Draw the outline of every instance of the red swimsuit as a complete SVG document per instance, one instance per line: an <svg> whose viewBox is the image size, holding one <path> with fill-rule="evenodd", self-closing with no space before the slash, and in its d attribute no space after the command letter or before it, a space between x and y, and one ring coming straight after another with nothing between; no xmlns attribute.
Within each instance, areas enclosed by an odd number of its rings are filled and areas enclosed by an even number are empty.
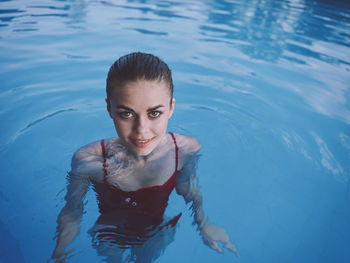
<svg viewBox="0 0 350 263"><path fill-rule="evenodd" d="M172 219L165 224L162 224L165 210L168 204L168 200L171 193L175 186L178 173L178 149L175 137L171 132L170 134L174 142L176 155L175 160L175 171L163 185L147 187L132 191L124 191L106 181L107 172L106 153L104 140L101 140L101 144L104 160L103 164L104 170L104 183L93 182L96 191L99 204L99 210L101 215L97 221L98 224L103 225L110 225L117 226L118 229L124 231L137 233L156 228L161 225L160 229L168 225L175 226L181 215L181 214Z"/></svg>

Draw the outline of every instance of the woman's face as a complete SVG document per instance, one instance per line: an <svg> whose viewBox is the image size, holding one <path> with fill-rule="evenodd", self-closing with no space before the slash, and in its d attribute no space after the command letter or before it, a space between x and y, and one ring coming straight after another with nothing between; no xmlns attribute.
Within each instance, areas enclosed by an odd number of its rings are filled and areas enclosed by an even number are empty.
<svg viewBox="0 0 350 263"><path fill-rule="evenodd" d="M175 100L173 99L171 106L170 103L171 97L167 83L162 81L137 80L137 81L127 83L122 87L115 88L111 97L107 103L107 109L114 122L115 127L121 142L128 150L139 156L145 156L152 152L160 143L166 132L168 121L173 112Z"/></svg>

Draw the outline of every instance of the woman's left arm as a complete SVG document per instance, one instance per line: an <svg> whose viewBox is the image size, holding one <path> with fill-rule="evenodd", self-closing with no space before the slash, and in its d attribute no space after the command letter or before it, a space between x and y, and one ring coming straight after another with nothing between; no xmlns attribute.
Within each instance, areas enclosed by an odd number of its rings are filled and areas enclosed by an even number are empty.
<svg viewBox="0 0 350 263"><path fill-rule="evenodd" d="M205 216L202 205L202 196L199 191L199 186L194 187L192 186L193 182L187 181L188 182L178 183L176 187L176 190L178 194L183 196L186 203L191 203L191 207L193 211L194 215L194 221L198 228L205 244L220 253L223 253L223 250L219 247L218 242L224 243L224 247L235 253L238 258L239 254L234 244L231 243L229 237L226 232L224 228L211 223L208 221L208 217Z"/></svg>
<svg viewBox="0 0 350 263"><path fill-rule="evenodd" d="M223 243L224 247L235 253L238 258L239 254L234 244L231 243L229 237L226 232L225 229L214 224L210 223L203 210L202 200L202 196L199 190L199 186L198 179L196 176L196 164L199 156L197 151L187 155L186 160L183 165L179 172L178 177L176 188L176 192L183 197L186 203L191 203L191 208L193 211L194 219L194 223L196 224L205 244L220 253L223 253L223 249L220 248L218 242ZM198 147L198 151L201 146Z"/></svg>

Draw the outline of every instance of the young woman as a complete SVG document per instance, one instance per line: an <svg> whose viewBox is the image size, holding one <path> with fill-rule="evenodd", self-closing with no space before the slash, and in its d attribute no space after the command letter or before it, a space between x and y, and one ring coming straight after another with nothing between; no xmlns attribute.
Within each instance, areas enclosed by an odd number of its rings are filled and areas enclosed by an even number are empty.
<svg viewBox="0 0 350 263"><path fill-rule="evenodd" d="M66 248L79 233L79 225L83 211L83 199L91 183L97 195L100 215L90 232L93 239L93 245L100 255L104 256L108 262L122 262L126 261L151 262L157 258L164 249L173 239L176 225L182 213L170 218L165 218L164 213L168 204L168 199L173 189L188 203L192 203L194 219L205 243L220 253L224 251L218 246L218 241L224 243L224 247L239 255L224 229L209 222L202 209L202 199L195 181L196 162L200 145L195 138L167 132L167 124L174 110L173 85L171 72L166 64L154 55L142 53L131 53L120 58L111 66L107 79L107 110L114 123L118 137L99 141L87 145L76 151L73 157L66 198L66 204L58 217L57 244L52 257L63 263L66 257Z"/></svg>

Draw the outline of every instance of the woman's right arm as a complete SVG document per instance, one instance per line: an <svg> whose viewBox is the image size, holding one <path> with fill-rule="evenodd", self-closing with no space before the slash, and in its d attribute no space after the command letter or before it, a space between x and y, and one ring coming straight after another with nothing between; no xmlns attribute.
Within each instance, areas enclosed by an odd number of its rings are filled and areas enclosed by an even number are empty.
<svg viewBox="0 0 350 263"><path fill-rule="evenodd" d="M67 193L65 197L66 204L62 209L57 219L57 240L55 249L51 257L58 260L58 262L63 262L67 254L65 250L68 245L72 242L79 233L79 225L82 217L83 211L83 201L88 188L88 184L87 180L82 178L79 176L69 172L69 182L67 188Z"/></svg>
<svg viewBox="0 0 350 263"><path fill-rule="evenodd" d="M72 159L72 169L68 176L67 192L65 198L66 205L62 209L57 219L57 240L55 249L52 255L52 258L57 259L57 262L64 262L68 254L66 251L67 246L74 240L79 233L79 225L82 217L84 206L84 198L87 192L91 177L97 176L103 172L102 163L103 160L101 152L97 143L93 143L78 150L74 155Z"/></svg>

